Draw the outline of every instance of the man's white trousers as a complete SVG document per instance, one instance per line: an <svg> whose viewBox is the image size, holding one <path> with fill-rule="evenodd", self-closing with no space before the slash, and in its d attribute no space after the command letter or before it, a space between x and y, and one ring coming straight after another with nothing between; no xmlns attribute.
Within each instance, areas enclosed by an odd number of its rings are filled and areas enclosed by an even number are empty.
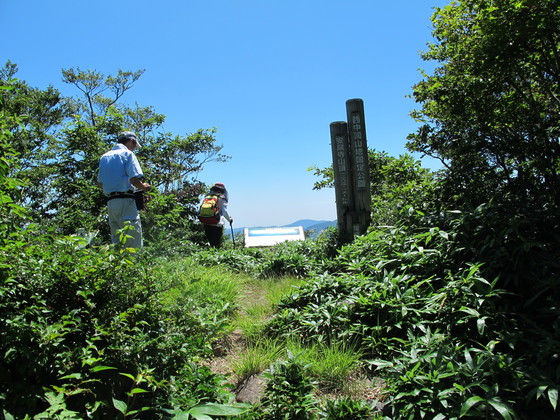
<svg viewBox="0 0 560 420"><path fill-rule="evenodd" d="M133 198L114 198L116 199L109 200L107 204L112 243L120 243L120 233L116 232L127 226L131 226L133 229L124 232L128 237L126 243L125 247L136 248L142 248L143 244L142 233L142 229L140 215L137 209L135 201Z"/></svg>

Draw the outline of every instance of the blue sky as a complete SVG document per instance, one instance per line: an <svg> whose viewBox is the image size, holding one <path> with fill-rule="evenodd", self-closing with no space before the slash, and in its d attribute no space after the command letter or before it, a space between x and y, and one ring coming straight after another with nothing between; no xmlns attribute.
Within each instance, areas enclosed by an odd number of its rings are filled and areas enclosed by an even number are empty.
<svg viewBox="0 0 560 420"><path fill-rule="evenodd" d="M335 190L312 191L316 177L307 169L314 165L323 168L332 164L329 123L346 119L345 103L349 99L360 98L364 101L368 147L396 157L406 152L406 136L417 127L408 114L417 106L409 96L414 84L422 79L419 69L429 70L434 65L422 61L419 54L432 39L430 18L434 7L443 7L449 2L438 0L394 0L390 2L373 0L199 0L162 0L158 2L143 0L81 1L59 0L0 0L0 37L3 41L0 56L2 66L9 59L20 67L17 77L41 89L51 84L67 95L79 95L76 89L61 82L61 69L70 67L93 70L109 75L120 70L145 70L144 75L123 98L126 103L152 107L167 118L163 130L182 135L204 128L217 127L217 142L223 145L223 152L233 158L227 163L211 164L198 176L203 182L225 182L230 194L229 211L236 227L281 226L301 219L336 220ZM425 166L435 168L435 163L426 161Z"/></svg>

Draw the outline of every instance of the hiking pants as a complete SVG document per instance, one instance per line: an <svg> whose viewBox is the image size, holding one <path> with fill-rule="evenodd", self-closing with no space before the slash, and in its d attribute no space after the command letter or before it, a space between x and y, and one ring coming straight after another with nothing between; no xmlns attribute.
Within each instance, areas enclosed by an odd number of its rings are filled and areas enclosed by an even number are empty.
<svg viewBox="0 0 560 420"><path fill-rule="evenodd" d="M126 235L131 237L127 238L126 247L137 248L142 248L143 244L142 233L142 229L139 212L138 212L134 198L117 198L108 201L107 204L112 243L115 244L120 243L120 236L117 231L124 228L127 225L131 225L134 229L126 231Z"/></svg>
<svg viewBox="0 0 560 420"><path fill-rule="evenodd" d="M204 225L205 234L209 242L211 247L220 248L222 240L223 234L223 226L219 225Z"/></svg>

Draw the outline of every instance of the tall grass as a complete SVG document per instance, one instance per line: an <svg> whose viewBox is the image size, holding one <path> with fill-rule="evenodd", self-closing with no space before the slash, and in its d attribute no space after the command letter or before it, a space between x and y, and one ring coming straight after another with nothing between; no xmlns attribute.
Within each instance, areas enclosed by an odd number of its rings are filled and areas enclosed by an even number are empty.
<svg viewBox="0 0 560 420"><path fill-rule="evenodd" d="M258 375L268 368L270 365L281 357L284 351L282 343L276 340L264 338L263 339L254 341L241 353L237 359L232 362L233 371L240 381L254 375Z"/></svg>
<svg viewBox="0 0 560 420"><path fill-rule="evenodd" d="M259 341L262 335L263 328L266 323L275 312L277 306L281 300L296 290L295 288L302 283L302 280L291 276L286 277L264 278L253 278L245 283L240 299L240 306L237 318L234 321L235 326L241 330L245 338L249 342Z"/></svg>
<svg viewBox="0 0 560 420"><path fill-rule="evenodd" d="M349 378L351 374L356 372L360 368L361 355L358 349L343 342L333 343L329 345L321 343L315 344L303 344L300 342L292 339L287 341L285 348L295 354L300 354L299 359L308 366L309 373L317 382L320 388L325 391L350 391L349 384Z"/></svg>
<svg viewBox="0 0 560 420"><path fill-rule="evenodd" d="M238 300L243 286L247 281L247 276L234 273L221 266L209 267L203 267L189 258L176 258L174 259L160 259L153 269L152 275L158 284L168 284L166 297L170 300L179 299L191 301L193 305L226 304L233 310Z"/></svg>

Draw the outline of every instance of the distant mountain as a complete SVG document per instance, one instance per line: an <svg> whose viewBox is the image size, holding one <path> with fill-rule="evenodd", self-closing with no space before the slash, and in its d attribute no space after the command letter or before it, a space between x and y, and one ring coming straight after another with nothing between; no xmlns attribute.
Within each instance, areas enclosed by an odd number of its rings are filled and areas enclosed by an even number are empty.
<svg viewBox="0 0 560 420"><path fill-rule="evenodd" d="M310 231L313 233L309 236L313 238L315 237L324 230L332 226L336 226L337 222L336 220L334 221L325 221L321 222L311 225L306 228L303 230Z"/></svg>
<svg viewBox="0 0 560 420"><path fill-rule="evenodd" d="M314 226L317 225L321 225L326 224L329 226L333 224L336 224L336 221L320 221L308 219L302 219L285 226L285 227L298 226L302 226L304 230L308 230Z"/></svg>

